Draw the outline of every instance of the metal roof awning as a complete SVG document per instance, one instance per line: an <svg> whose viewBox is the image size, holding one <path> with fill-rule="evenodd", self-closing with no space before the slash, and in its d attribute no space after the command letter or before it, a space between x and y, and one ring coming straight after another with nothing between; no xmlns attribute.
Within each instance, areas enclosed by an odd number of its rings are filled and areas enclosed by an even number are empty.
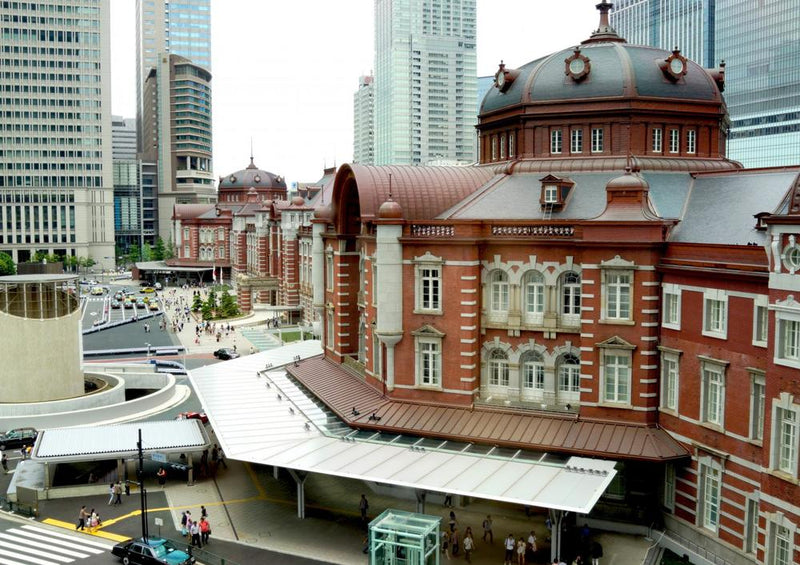
<svg viewBox="0 0 800 565"><path fill-rule="evenodd" d="M353 430L280 367L320 354L319 341L307 341L193 370L190 378L228 458L297 470L421 489L582 513L589 512L615 476L615 461L574 457L397 434Z"/></svg>
<svg viewBox="0 0 800 565"><path fill-rule="evenodd" d="M176 265L172 266L163 261L151 261L147 262L139 262L135 263L137 269L141 271L158 272L170 273L173 272L201 272L210 271L215 267L211 266L182 266Z"/></svg>
<svg viewBox="0 0 800 565"><path fill-rule="evenodd" d="M187 451L204 449L209 443L209 439L202 424L197 420L170 420L126 423L114 425L49 429L40 432L32 453L32 459L53 462L64 462L86 460L131 458L137 454L138 430L142 429L142 447L144 452L179 453Z"/></svg>

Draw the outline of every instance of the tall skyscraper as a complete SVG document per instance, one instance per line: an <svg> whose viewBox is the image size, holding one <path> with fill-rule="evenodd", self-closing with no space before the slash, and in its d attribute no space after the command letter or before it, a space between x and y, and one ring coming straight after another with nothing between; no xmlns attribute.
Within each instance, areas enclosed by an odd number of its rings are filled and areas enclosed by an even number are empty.
<svg viewBox="0 0 800 565"><path fill-rule="evenodd" d="M666 49L679 47L683 55L700 63L707 68L712 68L725 61L725 97L732 127L728 137L728 157L751 167L795 165L800 159L800 44L796 32L800 27L800 9L797 0L773 0L769 2L744 2L737 0L617 0L611 15L611 25L631 43L650 45Z"/></svg>
<svg viewBox="0 0 800 565"><path fill-rule="evenodd" d="M104 266L113 266L114 254L110 75L109 0L51 0L45 3L29 2L0 2L0 92L4 96L0 102L0 248L19 262L28 261L36 252L91 258Z"/></svg>
<svg viewBox="0 0 800 565"><path fill-rule="evenodd" d="M707 68L711 68L716 65L714 49L714 34L715 0L616 0L609 21L619 34L632 44L647 45L667 49L680 48L681 54Z"/></svg>
<svg viewBox="0 0 800 565"><path fill-rule="evenodd" d="M353 162L368 165L374 165L374 78L371 74L359 78L358 90L354 93L354 145Z"/></svg>
<svg viewBox="0 0 800 565"><path fill-rule="evenodd" d="M158 180L154 188L156 193L155 229L165 242L169 241L173 203L209 202L215 198L211 157L211 33L210 0L183 0L178 3L165 0L137 0L136 15L137 51L136 55L138 148L143 161L157 166L157 176L153 175L152 165L147 167L145 190L151 181ZM170 120L158 118L169 116Z"/></svg>
<svg viewBox="0 0 800 565"><path fill-rule="evenodd" d="M468 163L476 159L476 137L474 126L477 122L476 108L476 0L375 0L375 164Z"/></svg>
<svg viewBox="0 0 800 565"><path fill-rule="evenodd" d="M127 253L132 245L142 246L144 242L142 228L142 205L141 162L137 157L135 119L129 118L125 119L120 116L112 116L113 179L114 183L114 229L115 243L119 253Z"/></svg>

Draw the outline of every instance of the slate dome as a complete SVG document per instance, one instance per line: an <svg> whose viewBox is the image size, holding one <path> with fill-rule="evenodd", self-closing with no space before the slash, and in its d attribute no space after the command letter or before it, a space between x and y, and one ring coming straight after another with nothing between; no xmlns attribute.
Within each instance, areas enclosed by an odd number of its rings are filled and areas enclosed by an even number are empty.
<svg viewBox="0 0 800 565"><path fill-rule="evenodd" d="M286 189L285 179L281 176L261 169L254 163L253 157L251 157L249 165L244 169L219 177L219 189L244 188L249 188L262 189L266 188L277 189Z"/></svg>

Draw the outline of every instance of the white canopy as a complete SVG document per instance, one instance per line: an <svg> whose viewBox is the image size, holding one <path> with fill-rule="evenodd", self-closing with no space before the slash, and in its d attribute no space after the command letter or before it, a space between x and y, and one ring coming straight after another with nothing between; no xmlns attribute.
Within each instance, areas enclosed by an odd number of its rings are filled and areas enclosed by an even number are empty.
<svg viewBox="0 0 800 565"><path fill-rule="evenodd" d="M539 452L516 451L441 440L352 430L343 423L318 400L292 380L280 366L321 353L319 341L307 341L190 371L190 377L228 458L291 469L448 493L588 514L615 475L615 461L553 455Z"/></svg>

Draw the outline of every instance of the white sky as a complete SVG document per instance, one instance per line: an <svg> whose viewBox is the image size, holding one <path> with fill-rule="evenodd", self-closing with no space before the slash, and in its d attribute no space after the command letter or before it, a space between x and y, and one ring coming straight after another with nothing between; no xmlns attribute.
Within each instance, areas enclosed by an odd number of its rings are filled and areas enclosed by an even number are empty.
<svg viewBox="0 0 800 565"><path fill-rule="evenodd" d="M261 168L283 176L289 181L312 182L321 176L323 167L352 160L353 100L359 77L373 70L373 0L212 0L212 71L214 168L217 178L243 168L249 163L250 142L253 138L255 161ZM576 44L587 38L598 25L597 0L477 0L478 19L477 68L479 76L494 74L501 59L511 68ZM135 0L111 0L112 63L112 113L118 116L135 117Z"/></svg>

